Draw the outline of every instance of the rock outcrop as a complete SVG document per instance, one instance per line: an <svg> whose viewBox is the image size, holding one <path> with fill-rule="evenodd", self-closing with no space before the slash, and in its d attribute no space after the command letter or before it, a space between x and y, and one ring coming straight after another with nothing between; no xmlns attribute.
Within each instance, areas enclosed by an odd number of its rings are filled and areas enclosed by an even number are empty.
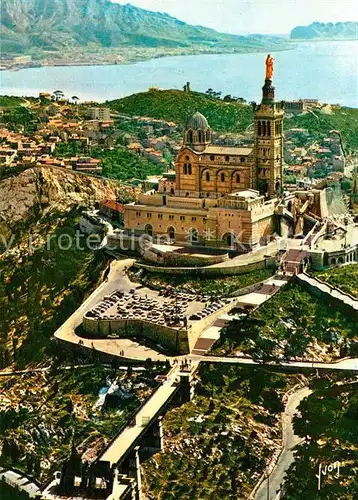
<svg viewBox="0 0 358 500"><path fill-rule="evenodd" d="M118 182L94 177L50 167L35 167L26 170L16 176L0 181L0 226L2 231L27 218L31 215L51 211L65 211L77 205L92 205L96 202L106 199L115 199L130 200L134 193L130 188L126 188Z"/></svg>

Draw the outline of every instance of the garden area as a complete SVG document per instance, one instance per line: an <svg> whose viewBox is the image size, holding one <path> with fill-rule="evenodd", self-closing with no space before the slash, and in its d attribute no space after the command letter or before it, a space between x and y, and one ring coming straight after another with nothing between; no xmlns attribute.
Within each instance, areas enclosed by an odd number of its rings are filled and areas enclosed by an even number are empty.
<svg viewBox="0 0 358 500"><path fill-rule="evenodd" d="M196 393L192 401L167 413L163 420L165 452L155 455L143 463L143 492L148 500L163 500L191 498L196 499L214 499L221 498L231 500L247 498L273 455L279 449L281 440L281 427L280 414L283 409L282 398L283 394L300 380L298 376L275 373L262 368L245 368L233 366L202 364L199 369L199 381L196 388Z"/></svg>
<svg viewBox="0 0 358 500"><path fill-rule="evenodd" d="M296 459L289 469L284 486L284 499L299 500L306 498L312 500L356 500L358 493L358 476L357 472L358 454L358 398L356 376L352 374L342 375L332 373L322 378L312 380L310 385L314 392L300 403L299 412L294 420L295 433L299 435L303 440L302 444L298 445L295 453ZM321 489L317 489L320 475ZM319 473L321 463L321 475Z"/></svg>
<svg viewBox="0 0 358 500"><path fill-rule="evenodd" d="M314 273L314 277L315 277L331 285L331 286L339 288L341 291L346 293L358 299L358 264L351 264L343 267L328 269L323 271L319 271Z"/></svg>
<svg viewBox="0 0 358 500"><path fill-rule="evenodd" d="M287 361L302 359L329 361L350 355L354 356L358 355L358 329L355 321L339 311L334 309L327 303L313 296L298 285L288 284L281 289L278 293L251 314L238 310L239 318L232 321L227 327L222 330L220 339L214 347L213 353L220 355L248 354L256 359L266 361L283 359Z"/></svg>
<svg viewBox="0 0 358 500"><path fill-rule="evenodd" d="M173 275L151 272L145 272L139 276L136 273L132 274L133 281L139 281L144 285L150 288L158 289L172 287L181 292L203 294L216 297L229 297L235 294L238 290L260 282L269 278L274 274L274 270L266 268L253 271L248 273L232 276L209 278L198 276L192 276L180 274L178 275Z"/></svg>

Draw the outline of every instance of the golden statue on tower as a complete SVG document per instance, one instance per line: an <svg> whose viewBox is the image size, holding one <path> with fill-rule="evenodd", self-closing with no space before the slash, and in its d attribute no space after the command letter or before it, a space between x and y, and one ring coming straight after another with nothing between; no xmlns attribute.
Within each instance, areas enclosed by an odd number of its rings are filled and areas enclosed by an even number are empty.
<svg viewBox="0 0 358 500"><path fill-rule="evenodd" d="M269 53L266 59L266 80L271 80L273 75L274 62L274 58Z"/></svg>

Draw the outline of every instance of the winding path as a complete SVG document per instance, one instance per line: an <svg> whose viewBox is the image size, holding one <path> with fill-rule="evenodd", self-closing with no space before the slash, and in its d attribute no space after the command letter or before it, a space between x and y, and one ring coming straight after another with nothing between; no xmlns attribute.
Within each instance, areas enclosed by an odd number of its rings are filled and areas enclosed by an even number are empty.
<svg viewBox="0 0 358 500"><path fill-rule="evenodd" d="M119 289L127 291L136 286L141 286L131 282L126 273L126 269L133 265L134 259L127 259L119 261L112 261L109 276L87 299L55 333L55 338L78 345L81 340L81 346L111 355L120 357L120 351L124 351L124 358L136 362L142 362L149 358L155 361L167 361L174 362L174 359L190 359L195 362L229 363L233 364L262 366L264 364L256 362L252 358L209 356L194 354L173 357L162 354L146 346L137 343L129 339L81 339L75 333L76 328L81 325L85 313L96 305L106 296ZM269 362L267 366L277 366L282 367L314 370L321 369L358 371L358 358L351 358L332 363L300 361L294 362ZM250 294L256 302L258 294ZM259 300L263 302L266 296L264 294ZM245 297L240 297L241 302Z"/></svg>
<svg viewBox="0 0 358 500"><path fill-rule="evenodd" d="M298 436L294 434L293 427L293 418L301 401L306 397L311 394L312 391L306 387L305 387L293 393L288 399L282 419L283 448L277 463L269 477L269 481L265 479L256 493L255 500L276 500L278 497L278 493L281 483L283 483L285 474L288 469L294 460L294 448L301 440Z"/></svg>

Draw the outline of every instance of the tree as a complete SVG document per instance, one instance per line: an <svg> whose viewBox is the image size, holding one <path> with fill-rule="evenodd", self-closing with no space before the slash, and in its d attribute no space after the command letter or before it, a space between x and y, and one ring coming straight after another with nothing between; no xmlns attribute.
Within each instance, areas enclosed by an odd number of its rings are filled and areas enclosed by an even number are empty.
<svg viewBox="0 0 358 500"><path fill-rule="evenodd" d="M72 96L71 99L74 104L77 105L80 99L76 96Z"/></svg>
<svg viewBox="0 0 358 500"><path fill-rule="evenodd" d="M63 91L59 90L57 90L53 92L52 99L56 101L65 97Z"/></svg>

